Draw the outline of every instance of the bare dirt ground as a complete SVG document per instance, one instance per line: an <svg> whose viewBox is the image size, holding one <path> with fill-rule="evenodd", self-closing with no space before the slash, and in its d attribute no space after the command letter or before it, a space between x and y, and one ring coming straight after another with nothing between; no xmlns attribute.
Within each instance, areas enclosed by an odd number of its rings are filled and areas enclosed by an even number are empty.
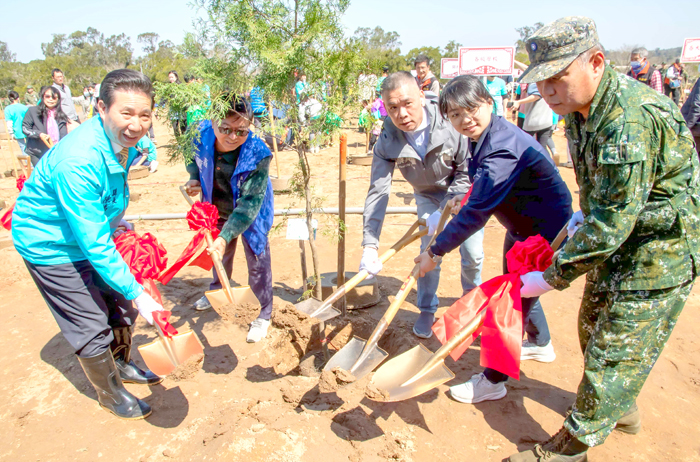
<svg viewBox="0 0 700 462"><path fill-rule="evenodd" d="M248 324L257 314L244 307L221 318L215 311L195 312L191 305L208 287L210 275L198 268L185 268L162 292L166 307L172 310L175 327L194 329L204 345L203 367L151 388L129 385L129 390L149 403L155 412L144 421L129 422L118 419L98 407L96 396L13 247L0 249L0 459L10 461L197 461L208 460L305 462L366 461L498 461L558 431L566 409L573 400L582 371L582 356L578 347L576 320L584 282L578 279L568 291L545 294L543 301L558 358L551 364L523 362L521 380L508 382L508 394L503 400L471 406L454 402L446 392L449 385L461 383L480 371L478 347L472 346L457 363L448 358L446 364L457 375L453 381L416 398L399 403L379 404L362 396L367 379L331 392L320 391L318 378L299 376L299 359L314 348L312 325L287 306L299 299L302 283L298 243L285 240L283 230L271 238L275 303L273 326L267 339L255 345L244 342ZM613 433L604 445L590 450L590 461L700 461L700 347L695 329L700 322L699 289L694 290L667 346L639 398L644 430L637 437ZM388 263L378 279L383 299L378 306L350 314L347 321L336 320L327 327L333 350L342 347L352 333L366 338L411 269L418 247L415 243ZM131 203L127 214L185 212L188 208L176 187L188 179L182 164L167 165L162 151L159 172L131 183L131 191L141 198ZM333 146L311 157L317 194L326 198L324 206L337 206L338 148ZM407 300L380 345L395 355L419 343L410 331L417 314L414 292ZM137 231L154 233L175 260L192 235L184 220L137 222ZM493 219L486 226L484 280L500 274L504 228ZM460 294L458 255L445 258L439 292L442 313ZM348 206L362 206L369 182L369 166L348 166ZM348 216L347 269L356 271L361 254L361 215ZM382 239L382 250L401 236L414 219L409 215L393 215L386 218ZM321 272L336 271L336 244L319 232ZM413 205L411 187L397 174L389 206ZM155 331L139 318L133 343L141 345L155 338ZM0 179L0 198L12 203L17 195L13 179ZM280 154L282 175L291 175L296 154L288 150ZM233 279L241 285L247 282L245 258L237 256ZM350 130L349 155L361 151L365 136ZM168 142L169 128L157 123L156 132L160 146ZM572 170L560 169L572 192L577 191ZM278 194L275 208L302 205ZM3 140L0 167L9 168L7 142ZM561 130L554 135L559 151L566 153ZM434 352L440 344L433 338L423 343ZM321 217L321 226L333 226L333 220ZM0 240L10 234L0 229Z"/></svg>

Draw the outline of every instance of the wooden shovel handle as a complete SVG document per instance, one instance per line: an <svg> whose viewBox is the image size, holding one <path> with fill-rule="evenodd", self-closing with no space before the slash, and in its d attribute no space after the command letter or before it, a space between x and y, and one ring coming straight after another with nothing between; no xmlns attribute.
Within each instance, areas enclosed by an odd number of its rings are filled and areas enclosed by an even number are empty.
<svg viewBox="0 0 700 462"><path fill-rule="evenodd" d="M191 207L192 206L194 205L194 202L192 198L188 195L186 191L186 187L184 185L180 185L179 188L183 196Z"/></svg>
<svg viewBox="0 0 700 462"><path fill-rule="evenodd" d="M556 252L566 237L568 233L568 222L560 231L552 242L551 246L552 250Z"/></svg>
<svg viewBox="0 0 700 462"><path fill-rule="evenodd" d="M223 265L221 258L217 252L212 252L210 255L216 272L223 287L226 292L228 298L230 303L234 303L234 298L227 273ZM211 247L213 244L213 239L210 231L206 229L205 235L207 242L208 247Z"/></svg>
<svg viewBox="0 0 700 462"><path fill-rule="evenodd" d="M486 312L486 309L482 309L471 321L439 349L435 352L418 373L402 384L402 386L407 386L424 376L437 366L443 363L445 359L451 352L455 348L475 332L483 323Z"/></svg>
<svg viewBox="0 0 700 462"><path fill-rule="evenodd" d="M323 302L311 315L311 318L325 310L334 303L367 278L369 274L366 270L362 270L340 287L326 299ZM379 257L380 261L384 263L393 257L399 251L414 241L427 234L427 228L415 233L413 232L420 226L425 224L425 220L419 219L414 223L399 241Z"/></svg>

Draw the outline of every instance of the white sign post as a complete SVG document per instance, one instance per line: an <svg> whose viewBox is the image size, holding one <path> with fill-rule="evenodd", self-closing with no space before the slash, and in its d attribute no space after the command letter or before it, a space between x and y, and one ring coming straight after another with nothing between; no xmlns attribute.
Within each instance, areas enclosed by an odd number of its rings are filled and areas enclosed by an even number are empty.
<svg viewBox="0 0 700 462"><path fill-rule="evenodd" d="M509 46L505 47L463 47L459 48L458 64L459 74L464 75L468 74L481 76L498 75L512 75L515 55L515 47Z"/></svg>
<svg viewBox="0 0 700 462"><path fill-rule="evenodd" d="M441 58L441 79L453 79L459 75L459 58Z"/></svg>
<svg viewBox="0 0 700 462"><path fill-rule="evenodd" d="M683 50L681 56L680 61L684 63L700 63L700 38L687 38L684 42Z"/></svg>

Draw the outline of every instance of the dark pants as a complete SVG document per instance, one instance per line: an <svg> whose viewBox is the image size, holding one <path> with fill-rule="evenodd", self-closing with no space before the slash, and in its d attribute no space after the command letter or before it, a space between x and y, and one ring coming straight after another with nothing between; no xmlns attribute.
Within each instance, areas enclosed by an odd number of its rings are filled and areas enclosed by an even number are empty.
<svg viewBox="0 0 700 462"><path fill-rule="evenodd" d="M273 297L271 263L269 241L262 255L256 256L247 241L245 237L241 235L243 246L248 268L248 283L261 305L261 311L259 317L268 320L271 318ZM238 238L231 240L226 247L222 260L223 265L229 278L231 277L235 252ZM210 290L222 289L222 285L217 273L213 269L213 280L210 286ZM220 219L219 228L223 225Z"/></svg>
<svg viewBox="0 0 700 462"><path fill-rule="evenodd" d="M695 135L694 137L695 143L695 147L700 157L700 135Z"/></svg>
<svg viewBox="0 0 700 462"><path fill-rule="evenodd" d="M545 129L537 131L532 131L534 132L528 131L527 133L534 137L543 148L545 153L549 153L547 145L552 137L553 133L553 125Z"/></svg>
<svg viewBox="0 0 700 462"><path fill-rule="evenodd" d="M522 117L518 117L517 120L517 126L521 129L522 129L524 125L524 120L526 120Z"/></svg>
<svg viewBox="0 0 700 462"><path fill-rule="evenodd" d="M63 335L80 357L92 357L100 354L107 350L114 338L112 328L129 327L133 325L138 313L132 302L106 284L88 260L58 265L35 265L25 260L29 272L57 322Z"/></svg>
<svg viewBox="0 0 700 462"><path fill-rule="evenodd" d="M528 341L539 346L547 345L551 339L549 330L546 318L538 297L533 298L521 298L522 312L522 321L523 329L527 334ZM505 257L506 253L512 248L515 242L523 241L527 238L512 235L509 231L505 237L503 253L503 267L504 273L507 273L507 261ZM508 378L507 375L493 369L486 368L483 373L489 381L493 383L505 382Z"/></svg>
<svg viewBox="0 0 700 462"><path fill-rule="evenodd" d="M664 84L664 94L672 99L676 105L679 105L680 93L681 87L671 88L669 84Z"/></svg>

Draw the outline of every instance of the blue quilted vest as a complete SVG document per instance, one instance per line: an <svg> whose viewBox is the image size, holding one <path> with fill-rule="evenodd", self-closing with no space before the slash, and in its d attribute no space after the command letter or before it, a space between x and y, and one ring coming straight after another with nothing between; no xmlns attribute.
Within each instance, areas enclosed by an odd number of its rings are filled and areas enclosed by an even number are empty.
<svg viewBox="0 0 700 462"><path fill-rule="evenodd" d="M211 122L207 120L200 123L199 127L200 137L195 142L195 161L198 167L203 196L204 200L211 203L213 187L215 146L216 137ZM233 203L234 209L240 194L240 188L250 172L255 170L260 161L272 155L266 144L258 137L251 132L246 141L242 145L235 170L231 180L233 195ZM242 234L256 255L262 255L267 245L267 236L272 226L274 218L274 203L272 186L270 180L268 179L265 195L260 211L249 228Z"/></svg>

